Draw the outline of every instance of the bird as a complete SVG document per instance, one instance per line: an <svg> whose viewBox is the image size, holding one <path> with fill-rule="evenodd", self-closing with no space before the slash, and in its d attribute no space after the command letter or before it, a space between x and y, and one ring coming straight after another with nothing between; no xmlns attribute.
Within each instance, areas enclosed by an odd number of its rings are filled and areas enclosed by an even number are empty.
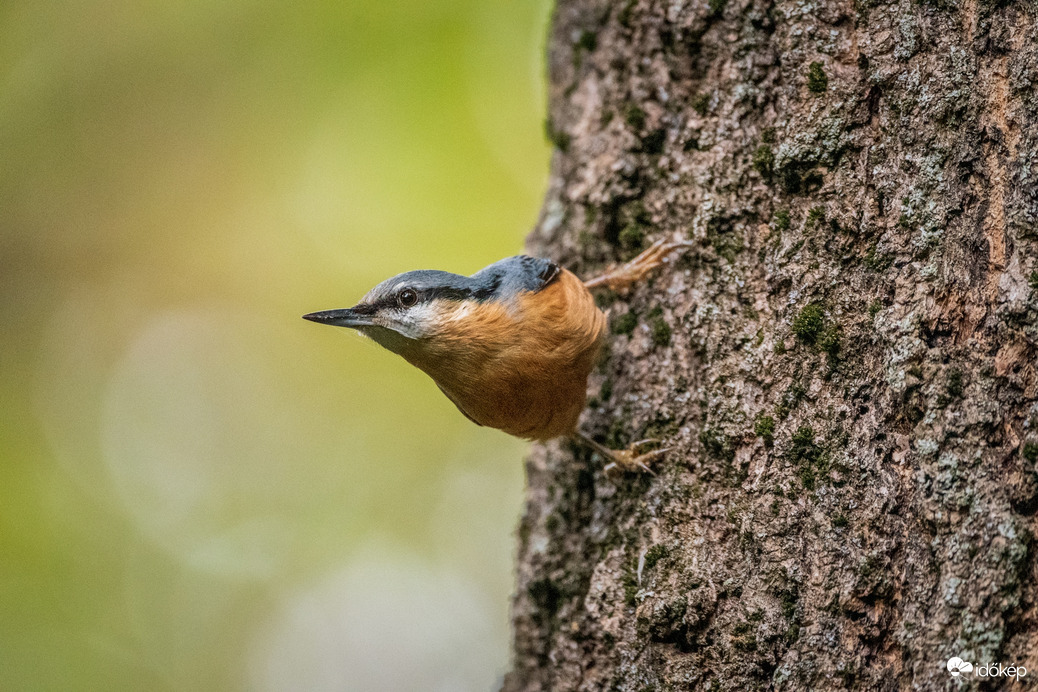
<svg viewBox="0 0 1038 692"><path fill-rule="evenodd" d="M590 293L592 289L626 290L663 263L675 251L691 243L676 238L659 240L626 264L586 281L550 259L521 255L501 259L469 276L437 270L411 270L380 282L351 308L325 310L302 315L308 321L353 329L425 372L469 421L535 442L568 436L592 448L607 460L605 471L612 473L631 471L652 472L647 463L670 450L660 449L637 453L656 440L638 441L625 450L611 450L578 430L579 418L586 404L588 378L597 361L605 337L607 318Z"/></svg>

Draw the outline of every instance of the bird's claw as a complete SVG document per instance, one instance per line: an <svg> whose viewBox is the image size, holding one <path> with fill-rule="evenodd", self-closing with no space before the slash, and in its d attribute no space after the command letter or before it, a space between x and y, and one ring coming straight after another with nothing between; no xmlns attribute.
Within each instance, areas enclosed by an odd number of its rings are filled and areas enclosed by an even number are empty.
<svg viewBox="0 0 1038 692"><path fill-rule="evenodd" d="M586 288L606 287L616 290L628 289L631 284L641 281L651 271L664 263L671 254L681 248L693 245L691 241L673 238L656 240L651 246L627 263L600 276L591 279L585 282Z"/></svg>
<svg viewBox="0 0 1038 692"><path fill-rule="evenodd" d="M638 450L646 445L659 444L660 440L650 439L642 440L634 443L624 450L613 450L578 432L575 437L601 455L608 463L603 469L608 477L615 478L624 473L633 472L641 472L656 475L648 465L648 463L663 455L673 448L667 448L657 449L639 454Z"/></svg>
<svg viewBox="0 0 1038 692"><path fill-rule="evenodd" d="M614 478L624 473L635 472L647 473L654 476L657 474L649 467L648 463L662 456L673 448L663 448L654 450L641 454L637 454L633 451L637 447L637 443L626 450L609 450L610 454L606 455L609 462L603 469L607 476Z"/></svg>

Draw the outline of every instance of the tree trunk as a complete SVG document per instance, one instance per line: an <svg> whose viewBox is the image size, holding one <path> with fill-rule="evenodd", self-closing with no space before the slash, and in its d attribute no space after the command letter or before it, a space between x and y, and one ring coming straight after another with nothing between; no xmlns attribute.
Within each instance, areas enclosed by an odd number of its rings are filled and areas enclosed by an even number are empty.
<svg viewBox="0 0 1038 692"><path fill-rule="evenodd" d="M615 447L648 437L674 449L656 464L656 474L607 479L597 456L565 442L535 447L528 462L528 500L520 528L513 667L503 690L955 689L947 659L1025 666L1027 678L1038 677L1038 570L1033 539L1038 505L1038 261L1038 3L1017 1L745 0L562 0L556 9L550 36L550 134L557 148L542 217L529 242L529 252L555 258L586 278L666 234L691 238L697 245L626 295L602 296L611 316L610 348L592 381L582 430ZM963 673L968 687L997 688L1018 682L980 677Z"/></svg>

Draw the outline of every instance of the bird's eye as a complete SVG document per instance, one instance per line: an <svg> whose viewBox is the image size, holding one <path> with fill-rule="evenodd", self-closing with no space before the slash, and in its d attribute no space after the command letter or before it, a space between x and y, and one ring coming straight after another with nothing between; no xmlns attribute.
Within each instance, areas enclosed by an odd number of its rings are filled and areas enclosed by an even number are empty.
<svg viewBox="0 0 1038 692"><path fill-rule="evenodd" d="M408 288L400 292L397 297L398 304L402 307L407 308L415 305L418 301L418 295L415 290Z"/></svg>

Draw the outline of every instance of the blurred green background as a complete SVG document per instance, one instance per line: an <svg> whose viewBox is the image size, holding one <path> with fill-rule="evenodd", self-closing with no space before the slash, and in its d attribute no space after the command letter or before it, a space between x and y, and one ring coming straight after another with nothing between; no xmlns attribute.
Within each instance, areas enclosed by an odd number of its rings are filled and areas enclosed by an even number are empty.
<svg viewBox="0 0 1038 692"><path fill-rule="evenodd" d="M546 0L354 0L296 5L266 0L5 0L0 6L0 665L1 690L487 690L494 686L508 664L508 611L515 526L521 505L523 443L469 423L424 375L354 333L301 321L304 312L352 305L373 284L400 271L429 267L469 273L518 250L540 207L550 151L543 137Z"/></svg>

